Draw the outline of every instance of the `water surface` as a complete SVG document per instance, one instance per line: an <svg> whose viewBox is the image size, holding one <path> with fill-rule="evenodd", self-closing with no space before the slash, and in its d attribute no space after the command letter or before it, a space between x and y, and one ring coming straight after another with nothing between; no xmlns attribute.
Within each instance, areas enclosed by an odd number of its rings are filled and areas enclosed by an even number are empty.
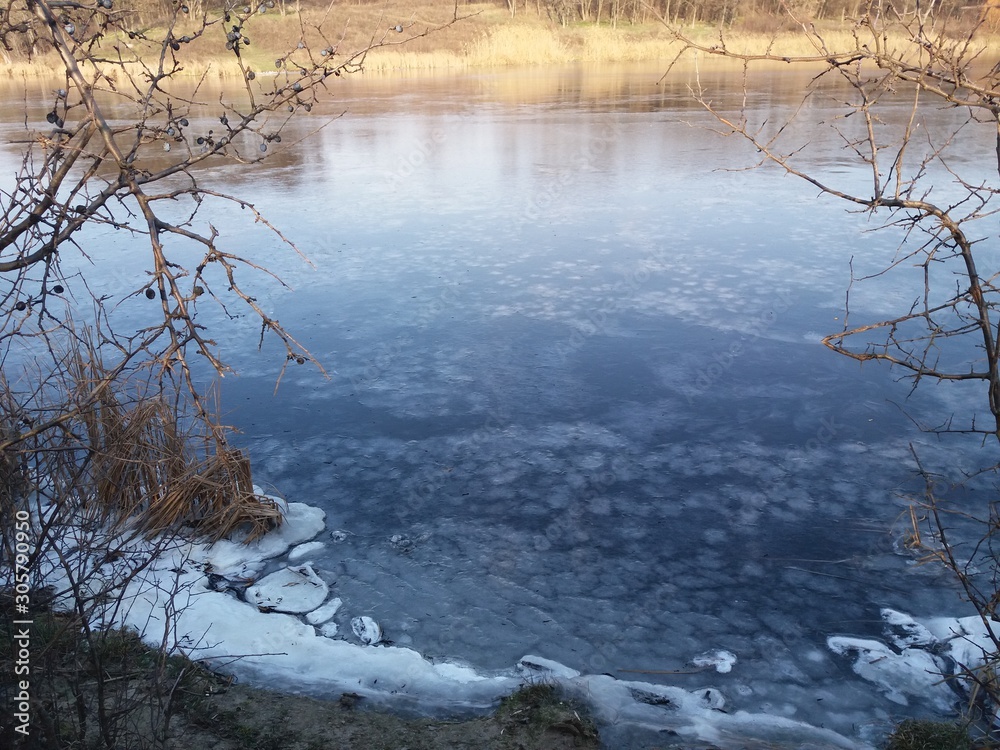
<svg viewBox="0 0 1000 750"><path fill-rule="evenodd" d="M256 481L328 511L328 547L311 558L344 600L341 632L354 614L375 616L396 644L498 670L533 652L580 670L622 676L684 669L692 657L722 647L738 656L730 674L644 674L642 678L685 687L718 686L735 710L768 711L870 739L893 719L930 710L916 698L906 707L883 696L825 646L830 635L880 636L882 606L926 616L963 611L946 575L899 554L906 496L921 487L912 470L911 442L936 466L941 448L917 431L909 417L939 419L982 398L973 388L908 388L886 370L837 357L818 342L842 325L851 257L857 272L879 268L893 257L899 234L867 232L874 224L775 168L743 171L759 157L743 141L713 134L714 120L689 94L696 73L678 70L662 82L656 68L494 72L433 78L353 79L335 91L334 101L290 126L282 152L260 172L222 165L202 177L254 201L311 260L308 265L230 205L211 217L226 242L277 271L292 289L258 279L258 299L316 355L330 376L293 366L274 392L281 354L272 344L257 352L258 329L250 318L228 324L220 348L239 374L222 382L223 408L253 457ZM843 185L863 185L867 175L824 127L839 111L833 95L814 98L791 137L815 143L802 162ZM855 320L899 313L913 301L918 274L901 268L898 278L854 289ZM808 77L781 71L755 79L749 116L778 120L797 104ZM742 99L739 76L711 69L698 74L719 110L732 111ZM141 274L141 256L94 282L114 290ZM979 144L972 138L957 162L975 166ZM953 469L978 459L964 449L948 458Z"/></svg>

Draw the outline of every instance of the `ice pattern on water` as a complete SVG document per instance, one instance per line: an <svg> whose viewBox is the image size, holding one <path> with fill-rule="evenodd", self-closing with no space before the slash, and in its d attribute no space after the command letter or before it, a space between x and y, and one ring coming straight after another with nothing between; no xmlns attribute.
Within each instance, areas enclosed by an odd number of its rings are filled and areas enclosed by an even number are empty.
<svg viewBox="0 0 1000 750"><path fill-rule="evenodd" d="M355 458L365 463L363 497L349 480L338 481L330 502L340 526L350 531L327 564L339 571L345 601L374 602L389 632L404 627L412 644L426 654L455 655L495 668L529 646L569 665L604 671L650 666L680 667L708 641L714 639L739 656L734 672L759 687L743 704L754 707L772 693L828 691L815 715L797 701L797 717L817 718L831 711L851 715L868 696L861 685L847 688L833 658L817 661L809 647L831 632L864 632L879 602L908 600L907 591L879 593L882 584L867 571L872 554L885 554L881 534L864 527L870 495L887 496L842 478L835 488L822 489L778 469L788 458L783 451L736 442L726 457L716 445L684 444L644 452L623 436L594 425L580 423L529 427L514 425L478 436L473 444L454 435L419 441L380 438L297 445L300 454L338 455L338 464L348 468ZM847 522L844 548L819 550L801 527L825 509ZM812 458L833 463L850 454L862 476L866 460L876 465L879 458L833 447ZM714 468L716 491L685 489L684 479L705 477L697 466ZM694 538L674 533L673 520L683 516L686 526L702 518L702 532ZM616 461L634 482L627 498L617 486ZM900 560L894 568L901 581L922 575ZM391 542L396 538L423 540L411 547ZM850 577L877 593L850 588ZM494 498L489 489L499 484L507 489ZM277 445L264 445L262 453L281 452ZM440 465L426 472L428 454ZM382 508L377 521L370 513L372 507ZM794 652L777 644L797 643ZM660 631L670 637L650 641Z"/></svg>
<svg viewBox="0 0 1000 750"><path fill-rule="evenodd" d="M324 630L351 639L351 617L368 616L391 638L434 658L457 657L486 668L505 668L530 651L588 675L680 670L709 648L734 654L731 673L712 672L712 684L733 711L764 710L850 731L899 709L853 670L857 644L830 651L826 638L864 639L900 652L898 626L887 636L879 612L920 603L923 615L953 601L935 574L896 555L891 527L911 482L905 471L911 427L885 403L888 377L829 356L810 332L836 330L853 238L838 210L803 198L774 175L732 175L724 211L700 164L678 168L685 155L672 148L667 156L640 153L599 179L582 169L565 197L537 220L483 184L510 185L485 167L474 196L443 173L424 190L381 191L359 175L357 192L337 199L340 239L329 238L329 216L302 216L299 232L316 267L276 268L296 292L267 288L261 298L275 319L303 321L303 339L331 371L326 383L294 367L264 408L258 394L272 392L273 373L251 354L236 363L243 378L227 382L226 399L255 405L241 426L256 469L291 498L319 505L330 515L325 543L300 552L343 601ZM461 143L491 141L495 117L467 117L442 150L441 161L462 162ZM899 297L877 287L852 289L852 300L862 315L897 309ZM268 199L289 203L336 186L323 177ZM523 146L535 171L559 174L546 150L527 138ZM348 137L332 150L340 175L353 156ZM216 562L226 572L251 564L228 549ZM232 341L233 350L256 351L256 327ZM614 146L642 150L650 139L625 137ZM962 398L934 393L934 406L958 406ZM364 123L394 136L393 123L374 117ZM690 686L681 675L654 679ZM625 128L651 125L639 116Z"/></svg>

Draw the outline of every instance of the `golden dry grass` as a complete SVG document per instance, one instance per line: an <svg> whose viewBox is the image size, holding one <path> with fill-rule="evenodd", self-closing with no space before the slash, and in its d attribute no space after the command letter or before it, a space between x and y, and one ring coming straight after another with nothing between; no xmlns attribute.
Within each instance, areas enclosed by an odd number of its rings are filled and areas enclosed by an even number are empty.
<svg viewBox="0 0 1000 750"><path fill-rule="evenodd" d="M256 539L281 522L281 510L273 501L254 495L249 458L244 452L226 448L211 437L188 433L180 429L176 407L157 395L138 397L127 407L113 390L107 390L96 404L82 412L79 419L86 432L89 463L87 475L92 479L95 505L102 519L117 526L129 523L150 537L188 527L214 542L237 531L245 532L247 542ZM79 361L78 376L90 381L93 376L94 361Z"/></svg>
<svg viewBox="0 0 1000 750"><path fill-rule="evenodd" d="M562 27L532 13L522 13L513 19L496 5L462 5L459 12L468 17L449 25L454 8L430 1L418 6L395 0L380 5L331 5L327 10L303 9L301 15L270 13L253 17L243 30L252 41L243 51L242 60L256 71L273 71L276 59L296 48L300 41L313 48L337 47L334 63L374 42L382 45L368 54L363 65L370 72L449 70L476 67L554 65L577 62L604 63L671 61L681 47L664 26L656 23L615 28L582 24ZM792 57L818 54L807 36L786 25L771 33L766 25L748 24L748 30L733 29L725 31L725 47L736 54L770 54ZM183 48L184 76L240 77L234 54L225 50L224 28L215 27ZM59 68L56 59L45 57L30 62L12 61L0 66L0 78L46 77ZM827 23L822 33L829 51L847 51L856 43L846 27ZM718 28L696 27L684 29L696 41L710 45L720 44ZM128 45L132 52L151 58L152 46L144 51L139 40L107 39L106 47ZM987 57L1000 57L1000 43L995 36L983 33L980 40ZM910 42L901 35L892 43L904 49ZM405 28L400 35L393 30L397 23Z"/></svg>
<svg viewBox="0 0 1000 750"><path fill-rule="evenodd" d="M172 393L132 385L126 377L110 378L110 372L95 349L86 341L63 358L62 368L48 384L31 394L15 393L6 379L0 376L0 400L4 417L0 419L0 436L14 441L0 457L0 516L9 515L28 480L49 488L45 493L67 513L119 530L128 527L148 536L181 531L214 541L238 532L249 543L282 522L282 510L274 500L254 494L249 456L225 445L219 429L200 419L186 418L185 400ZM25 435L12 415L28 413L42 420L61 415L70 415L60 426ZM31 476L24 476L22 466L32 468Z"/></svg>
<svg viewBox="0 0 1000 750"><path fill-rule="evenodd" d="M512 24L491 28L470 44L466 51L466 59L471 66L491 66L557 64L569 63L572 59L569 48L554 30L539 26L519 25Z"/></svg>

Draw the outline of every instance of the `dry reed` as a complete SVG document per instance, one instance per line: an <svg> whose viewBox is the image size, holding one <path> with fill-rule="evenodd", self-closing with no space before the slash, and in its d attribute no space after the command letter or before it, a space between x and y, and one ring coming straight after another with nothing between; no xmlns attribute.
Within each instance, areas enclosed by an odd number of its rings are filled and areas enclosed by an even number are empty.
<svg viewBox="0 0 1000 750"><path fill-rule="evenodd" d="M254 494L249 456L226 446L219 426L207 420L185 417L185 402L174 393L135 386L126 378L115 378L107 388L96 387L109 378L110 371L92 346L85 344L64 358L58 387L19 397L35 415L73 415L58 427L20 440L3 454L3 466L19 467L29 460L35 471L34 483L51 487L52 500L77 507L80 515L118 530L129 527L149 536L181 531L214 541L239 532L243 541L251 542L282 522L281 509L274 500ZM0 379L0 394L5 406L20 401L6 382ZM11 406L0 421L0 426L16 435L16 425L9 424L17 407ZM0 478L0 492L7 485L5 471Z"/></svg>
<svg viewBox="0 0 1000 750"><path fill-rule="evenodd" d="M579 62L612 63L672 60L681 46L661 24L650 24L619 27L584 25L560 26L528 13L513 18L491 5L466 5L461 11L478 14L401 46L395 32L385 37L386 30L398 21L407 21L407 34L447 22L449 15L433 3L415 8L389 5L383 6L335 6L328 16L313 9L304 9L300 16L293 13L283 16L269 14L255 18L248 28L254 43L243 51L243 62L259 73L275 70L275 60L297 46L300 40L309 45L324 46L335 38L341 53L364 48L374 37L390 44L368 53L364 67L371 72L450 70L479 67L556 65ZM789 57L817 55L816 48L800 30L772 26L728 29L724 34L726 49L738 54L770 54ZM234 56L223 49L224 39L212 30L186 47L181 76L226 79L242 76ZM57 59L41 56L30 62L15 59L0 66L0 80L49 77L59 68ZM829 51L850 51L856 43L847 25L824 22L818 26ZM721 43L718 27L698 26L683 29L692 39L711 46ZM1000 41L994 35L983 35L976 41L984 47L986 57L1000 57ZM136 55L150 59L155 50L139 47L140 42L108 38L105 45L127 44ZM889 33L889 44L902 49L911 44L910 38ZM322 41L313 27L325 18L327 32L334 35ZM330 58L336 63L340 56Z"/></svg>

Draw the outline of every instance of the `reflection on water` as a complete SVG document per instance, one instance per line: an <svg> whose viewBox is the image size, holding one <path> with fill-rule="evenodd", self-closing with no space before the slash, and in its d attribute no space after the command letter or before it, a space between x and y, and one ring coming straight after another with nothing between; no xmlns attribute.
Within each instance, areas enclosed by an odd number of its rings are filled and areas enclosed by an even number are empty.
<svg viewBox="0 0 1000 750"><path fill-rule="evenodd" d="M879 694L824 644L830 634L880 635L879 608L889 606L923 615L956 610L958 596L938 572L894 554L901 494L914 488L907 445L919 437L894 401L908 397L886 372L836 358L817 342L839 326L849 261L876 268L894 252L896 235L863 233L859 220L776 170L716 171L755 163L744 143L711 134L712 118L688 93L699 81L720 110L739 105L742 80L729 69L677 70L661 82L658 68L575 69L555 71L347 81L329 105L290 125L283 147L261 172L221 164L203 170L200 179L251 199L311 258L309 266L227 204L210 217L225 242L276 269L295 291L261 279L255 288L268 314L290 327L328 368L330 379L295 368L273 395L277 350L256 351L258 329L228 323L221 349L241 375L223 383L224 408L253 455L257 480L271 483L290 499L322 505L337 536L313 559L344 600L343 616L375 615L395 643L489 667L507 667L525 653L538 653L590 673L678 669L709 648L728 648L740 660L730 674L711 677L736 709L773 711L855 735L907 710ZM864 181L847 152L815 126L837 112L836 99L818 96L791 138L818 140L812 165L847 183ZM777 119L794 105L807 77L782 70L752 82L754 113ZM913 290L876 282L853 296L859 316L884 315L909 304ZM979 396L962 388L913 394L904 407L917 415L943 414ZM112 294L141 275L142 259L126 259L93 285ZM4 109L3 136L8 140L18 124ZM98 238L109 254L122 246L107 232ZM212 127L210 106L190 131ZM649 677L691 688L691 677ZM2 147L6 174L14 149Z"/></svg>

